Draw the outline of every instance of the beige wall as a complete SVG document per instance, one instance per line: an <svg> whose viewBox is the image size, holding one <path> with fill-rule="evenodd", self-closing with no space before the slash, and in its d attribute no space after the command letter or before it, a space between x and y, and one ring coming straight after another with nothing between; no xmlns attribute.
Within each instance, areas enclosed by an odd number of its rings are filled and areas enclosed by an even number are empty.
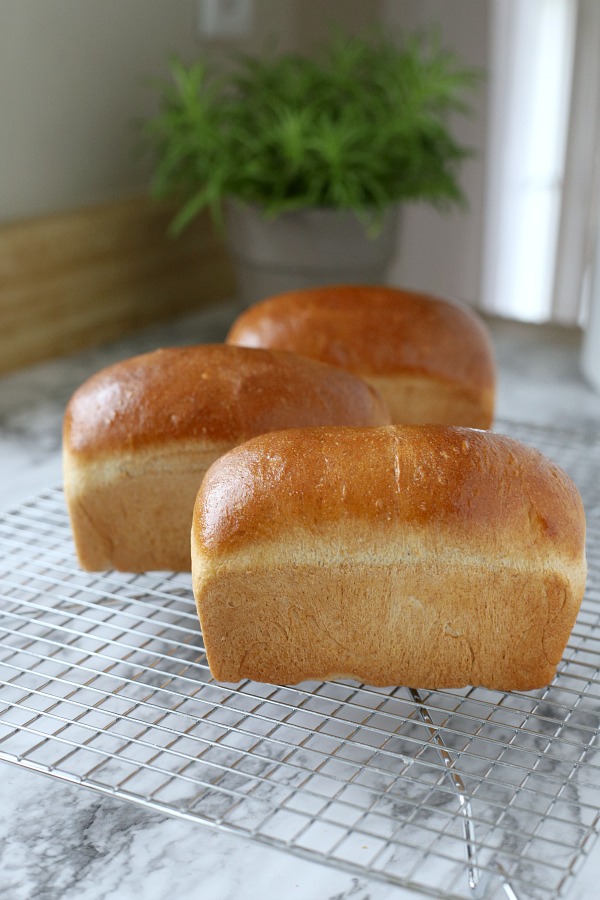
<svg viewBox="0 0 600 900"><path fill-rule="evenodd" d="M193 26L194 0L101 0L3 0L0 6L0 217L5 220L68 208L124 194L139 185L142 178L134 149L136 141L133 119L151 109L151 95L144 77L162 73L167 52L173 48L187 54L196 47Z"/></svg>
<svg viewBox="0 0 600 900"><path fill-rule="evenodd" d="M147 178L146 164L141 163L134 121L152 112L154 99L148 80L168 74L167 55L173 51L190 60L203 47L196 30L196 0L0 0L0 221L8 221L86 205L143 191ZM272 38L283 48L303 47L323 35L331 20L343 20L357 28L378 15L382 3L359 0L255 0L254 29L242 45L244 50L257 50ZM218 57L225 45L211 45L210 52Z"/></svg>

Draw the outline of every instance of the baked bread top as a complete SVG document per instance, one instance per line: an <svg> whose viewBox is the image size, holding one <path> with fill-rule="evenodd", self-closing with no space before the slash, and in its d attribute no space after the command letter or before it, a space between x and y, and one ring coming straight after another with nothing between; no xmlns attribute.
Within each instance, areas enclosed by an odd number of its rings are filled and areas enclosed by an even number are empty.
<svg viewBox="0 0 600 900"><path fill-rule="evenodd" d="M268 567L271 554L281 561L289 547L306 553L306 561L326 565L328 553L336 552L338 563L346 553L365 554L365 561L393 563L398 541L409 540L412 552L453 551L453 566L469 565L474 556L521 569L549 562L584 570L585 515L579 493L568 475L536 450L506 436L466 428L435 426L393 426L377 428L320 428L281 432L253 439L223 456L208 470L196 502L193 532L197 553L222 562L249 548ZM330 547L323 549L325 533Z"/></svg>
<svg viewBox="0 0 600 900"><path fill-rule="evenodd" d="M450 301L393 287L340 285L292 291L270 298L251 307L237 318L227 336L227 343L251 347L266 347L290 350L366 376L384 376L402 372L426 374L456 383L470 385L487 391L495 388L495 368L492 344L486 328L477 316L466 308Z"/></svg>
<svg viewBox="0 0 600 900"><path fill-rule="evenodd" d="M236 443L267 431L324 424L379 425L390 423L389 411L375 390L355 376L334 367L287 352L245 348L215 344L162 349L119 362L93 375L73 395L67 407L64 420L64 443L71 453L83 459L117 451L154 447L177 440L195 440Z"/></svg>

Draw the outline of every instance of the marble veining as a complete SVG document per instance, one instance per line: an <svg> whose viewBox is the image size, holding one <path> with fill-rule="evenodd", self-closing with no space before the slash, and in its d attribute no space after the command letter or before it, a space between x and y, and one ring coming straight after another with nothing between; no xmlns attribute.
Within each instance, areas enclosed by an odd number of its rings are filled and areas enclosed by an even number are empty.
<svg viewBox="0 0 600 900"><path fill-rule="evenodd" d="M305 862L241 838L154 813L129 804L2 764L0 835L0 884L5 900L162 900L169 896L215 900L264 900L269 897L308 900L392 900L411 895L393 888L336 872L327 867Z"/></svg>
<svg viewBox="0 0 600 900"><path fill-rule="evenodd" d="M3 763L0 767L0 895L8 900L161 900L172 895L181 900L398 900L413 896L412 892L322 866L222 831L164 816L129 803ZM70 394L90 373L121 358L167 345L222 340L239 307L233 303L164 325L157 326L125 340L29 368L0 378L0 469L2 476L0 508L7 508L60 481L61 415ZM600 399L585 382L579 372L580 334L549 326L537 327L492 320L500 374L498 414L502 418L566 426L600 426ZM568 896L589 900L597 896L597 874L600 869L600 848L597 841Z"/></svg>

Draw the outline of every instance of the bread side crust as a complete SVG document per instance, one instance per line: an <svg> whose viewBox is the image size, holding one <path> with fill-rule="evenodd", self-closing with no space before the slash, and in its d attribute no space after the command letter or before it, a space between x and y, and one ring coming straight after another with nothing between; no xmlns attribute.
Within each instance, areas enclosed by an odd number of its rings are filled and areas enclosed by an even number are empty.
<svg viewBox="0 0 600 900"><path fill-rule="evenodd" d="M430 688L457 688L475 684L498 690L530 690L550 683L579 610L585 583L585 561L565 566L560 560L535 567L507 561L492 566L489 560L457 559L460 553L420 553L417 563L413 554L392 554L395 562L359 559L306 563L305 549L300 546L282 565L254 566L248 559L238 565L215 565L197 556L193 566L194 589L210 668L217 681L236 682L244 678L271 683L296 683L309 679L327 680L344 676L375 685L400 685Z"/></svg>
<svg viewBox="0 0 600 900"><path fill-rule="evenodd" d="M99 571L111 568L123 571L138 572L153 570L191 571L190 534L195 499L206 470L221 455L231 449L231 443L217 445L194 442L181 442L155 450L104 454L95 460L83 459L66 448L63 455L65 493L77 555L81 566L88 571Z"/></svg>
<svg viewBox="0 0 600 900"><path fill-rule="evenodd" d="M463 426L481 429L489 429L493 423L495 400L495 391L491 388L473 386L471 387L438 378L406 373L401 373L396 376L384 377L380 376L364 375L364 379L375 388L386 403L390 411L392 422L396 424L435 424L451 426L459 423Z"/></svg>

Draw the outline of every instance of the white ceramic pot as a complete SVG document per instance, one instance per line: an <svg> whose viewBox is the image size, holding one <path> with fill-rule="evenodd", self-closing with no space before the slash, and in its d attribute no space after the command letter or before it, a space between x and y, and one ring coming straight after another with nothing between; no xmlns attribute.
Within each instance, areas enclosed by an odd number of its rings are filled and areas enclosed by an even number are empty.
<svg viewBox="0 0 600 900"><path fill-rule="evenodd" d="M241 298L247 305L288 290L327 284L378 284L386 282L387 272L395 252L398 226L398 209L393 207L386 216L381 230L376 237L369 236L366 226L353 214L329 209L317 208L285 213L273 219L266 219L259 208L231 201L225 207L227 242L234 264Z"/></svg>

